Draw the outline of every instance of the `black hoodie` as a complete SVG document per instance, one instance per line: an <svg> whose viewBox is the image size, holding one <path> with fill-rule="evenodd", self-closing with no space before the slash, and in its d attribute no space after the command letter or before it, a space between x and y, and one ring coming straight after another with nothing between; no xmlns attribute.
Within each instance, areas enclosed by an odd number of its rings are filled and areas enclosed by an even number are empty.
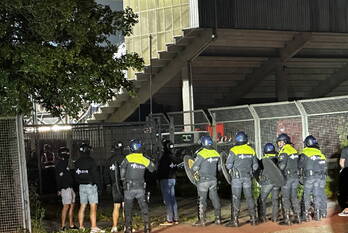
<svg viewBox="0 0 348 233"><path fill-rule="evenodd" d="M71 171L68 167L68 160L58 159L55 165L56 173L56 178L57 186L58 190L69 188L72 188L74 183L73 179L73 175Z"/></svg>
<svg viewBox="0 0 348 233"><path fill-rule="evenodd" d="M95 184L99 185L99 178L97 165L94 159L88 154L84 154L82 153L80 157L75 163L75 178L77 183L80 184Z"/></svg>

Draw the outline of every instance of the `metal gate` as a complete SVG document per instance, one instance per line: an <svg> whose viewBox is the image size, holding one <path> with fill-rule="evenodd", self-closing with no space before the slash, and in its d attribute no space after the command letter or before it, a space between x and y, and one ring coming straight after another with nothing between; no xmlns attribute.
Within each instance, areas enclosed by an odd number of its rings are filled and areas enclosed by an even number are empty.
<svg viewBox="0 0 348 233"><path fill-rule="evenodd" d="M0 119L0 184L1 188L0 193L0 232L8 233L11 232L18 232L25 229L27 230L31 229L29 199L25 156L24 149L23 132L22 117L10 117L6 118L2 117Z"/></svg>

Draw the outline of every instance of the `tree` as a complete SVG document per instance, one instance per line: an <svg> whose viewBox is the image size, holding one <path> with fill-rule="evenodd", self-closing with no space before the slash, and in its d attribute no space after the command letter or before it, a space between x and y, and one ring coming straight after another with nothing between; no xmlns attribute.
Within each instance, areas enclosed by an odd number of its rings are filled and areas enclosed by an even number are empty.
<svg viewBox="0 0 348 233"><path fill-rule="evenodd" d="M137 17L130 8L118 12L113 11L107 6L101 5L92 0L0 0L0 114L28 114L32 110L33 102L40 104L55 116L66 114L74 116L89 103L104 103L116 95L115 91L123 88L132 93L133 85L125 79L123 71L130 68L139 69L143 68L143 60L136 54L127 53L119 58L115 58L114 54L117 52L117 45L113 43L107 38L119 32L126 36L132 34L132 28L137 21Z"/></svg>

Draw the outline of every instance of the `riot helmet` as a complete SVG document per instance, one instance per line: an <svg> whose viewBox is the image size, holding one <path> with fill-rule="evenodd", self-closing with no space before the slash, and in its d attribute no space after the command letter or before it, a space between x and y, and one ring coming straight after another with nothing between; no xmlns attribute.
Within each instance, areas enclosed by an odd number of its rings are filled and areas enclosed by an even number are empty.
<svg viewBox="0 0 348 233"><path fill-rule="evenodd" d="M211 147L213 144L213 142L210 136L203 136L200 138L200 142L201 146L205 147L206 148Z"/></svg>
<svg viewBox="0 0 348 233"><path fill-rule="evenodd" d="M60 147L58 150L58 156L63 159L68 159L70 155L69 149L66 147Z"/></svg>
<svg viewBox="0 0 348 233"><path fill-rule="evenodd" d="M79 148L80 153L88 154L90 153L92 148L91 147L91 146L86 143L82 143Z"/></svg>
<svg viewBox="0 0 348 233"><path fill-rule="evenodd" d="M173 149L174 148L174 144L169 140L167 139L163 139L162 142L163 150L165 151L169 151Z"/></svg>
<svg viewBox="0 0 348 233"><path fill-rule="evenodd" d="M271 143L266 143L264 146L264 154L274 154L276 153L275 146Z"/></svg>
<svg viewBox="0 0 348 233"><path fill-rule="evenodd" d="M130 141L130 145L129 145L131 153L132 152L139 152L142 147L142 143L141 141L137 139L134 139Z"/></svg>
<svg viewBox="0 0 348 233"><path fill-rule="evenodd" d="M316 138L314 136L310 135L306 137L304 141L305 146L308 147L318 146L318 142Z"/></svg>
<svg viewBox="0 0 348 233"><path fill-rule="evenodd" d="M281 141L282 141L286 144L291 144L291 140L289 136L285 133L280 133L282 134L279 134L276 141L277 143Z"/></svg>
<svg viewBox="0 0 348 233"><path fill-rule="evenodd" d="M235 140L237 144L246 144L248 141L248 136L244 133L246 132L241 131L237 133L235 137Z"/></svg>

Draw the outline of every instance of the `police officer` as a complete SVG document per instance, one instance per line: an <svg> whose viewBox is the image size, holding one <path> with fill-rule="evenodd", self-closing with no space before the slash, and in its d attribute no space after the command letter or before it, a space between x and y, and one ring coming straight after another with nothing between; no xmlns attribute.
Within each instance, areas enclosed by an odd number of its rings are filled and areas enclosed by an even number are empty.
<svg viewBox="0 0 348 233"><path fill-rule="evenodd" d="M106 184L111 184L112 195L114 204L113 211L113 225L110 233L117 232L117 227L119 215L120 207L123 206L124 201L123 192L123 188L120 175L120 166L123 160L124 160L123 143L120 141L114 144L112 148L112 154L108 160L106 164L105 175L105 180Z"/></svg>
<svg viewBox="0 0 348 233"><path fill-rule="evenodd" d="M252 184L251 180L254 172L258 169L258 163L255 150L251 146L247 145L248 139L247 135L243 132L238 132L235 137L236 143L230 150L230 152L226 162L226 167L229 171L232 177L231 182L232 195L231 204L231 220L226 226L239 227L238 217L240 209L240 202L242 190L246 199L249 211L251 225L256 225L256 219L255 206L254 201L252 195Z"/></svg>
<svg viewBox="0 0 348 233"><path fill-rule="evenodd" d="M198 172L199 176L199 181L197 185L197 189L199 197L199 216L198 221L193 226L206 226L205 217L205 213L207 206L207 199L208 193L213 205L215 214L215 224L221 224L221 207L219 197L217 191L217 181L216 174L219 165L220 155L217 151L213 149L213 142L210 136L201 136L200 142L202 147L196 153L196 157L192 169L194 172Z"/></svg>
<svg viewBox="0 0 348 233"><path fill-rule="evenodd" d="M88 203L90 206L90 213L91 229L91 233L102 232L106 232L97 227L96 221L98 198L98 193L99 177L98 172L97 165L94 159L90 156L91 148L88 144L82 143L79 149L80 157L75 163L75 178L78 184L79 184L80 206L78 217L80 227L81 231L85 229L84 224L84 216L85 210Z"/></svg>
<svg viewBox="0 0 348 233"><path fill-rule="evenodd" d="M147 233L151 231L150 227L148 211L148 207L145 196L145 183L144 179L145 169L147 169L152 173L155 169L155 165L150 160L145 157L141 151L142 147L142 143L138 140L135 139L130 142L130 149L131 153L127 155L121 164L121 179L124 183L125 218L125 233L132 233L132 216L133 200L137 199L143 216L144 226L144 232Z"/></svg>
<svg viewBox="0 0 348 233"><path fill-rule="evenodd" d="M275 186L263 173L264 169L262 163L260 163L261 168L260 179L259 177L261 187L261 191L259 199L260 203L260 207L259 212L260 214L259 219L260 217L260 222L266 222L266 215L267 209L266 204L267 198L271 192L272 194L272 221L275 222L277 221L279 208L279 199L280 187ZM267 143L264 147L264 154L261 160L265 159L271 159L276 166L278 163L278 156L275 147L272 143Z"/></svg>
<svg viewBox="0 0 348 233"><path fill-rule="evenodd" d="M279 161L278 166L283 173L285 178L285 185L281 188L283 204L284 212L284 220L283 224L291 225L290 213L291 207L295 215L298 223L301 223L300 212L300 207L299 202L297 196L297 190L299 183L299 156L297 151L292 145L290 137L287 134L283 133L277 137L277 144L280 149L279 154Z"/></svg>
<svg viewBox="0 0 348 233"><path fill-rule="evenodd" d="M303 171L304 179L304 213L305 221L310 221L309 211L311 200L311 195L313 195L314 205L314 219L318 221L320 218L320 205L321 197L320 182L322 178L323 174L325 174L327 169L326 164L326 158L324 154L320 151L318 142L317 142L316 138L310 135L305 138L304 143L304 148L301 153L300 162L300 167Z"/></svg>

